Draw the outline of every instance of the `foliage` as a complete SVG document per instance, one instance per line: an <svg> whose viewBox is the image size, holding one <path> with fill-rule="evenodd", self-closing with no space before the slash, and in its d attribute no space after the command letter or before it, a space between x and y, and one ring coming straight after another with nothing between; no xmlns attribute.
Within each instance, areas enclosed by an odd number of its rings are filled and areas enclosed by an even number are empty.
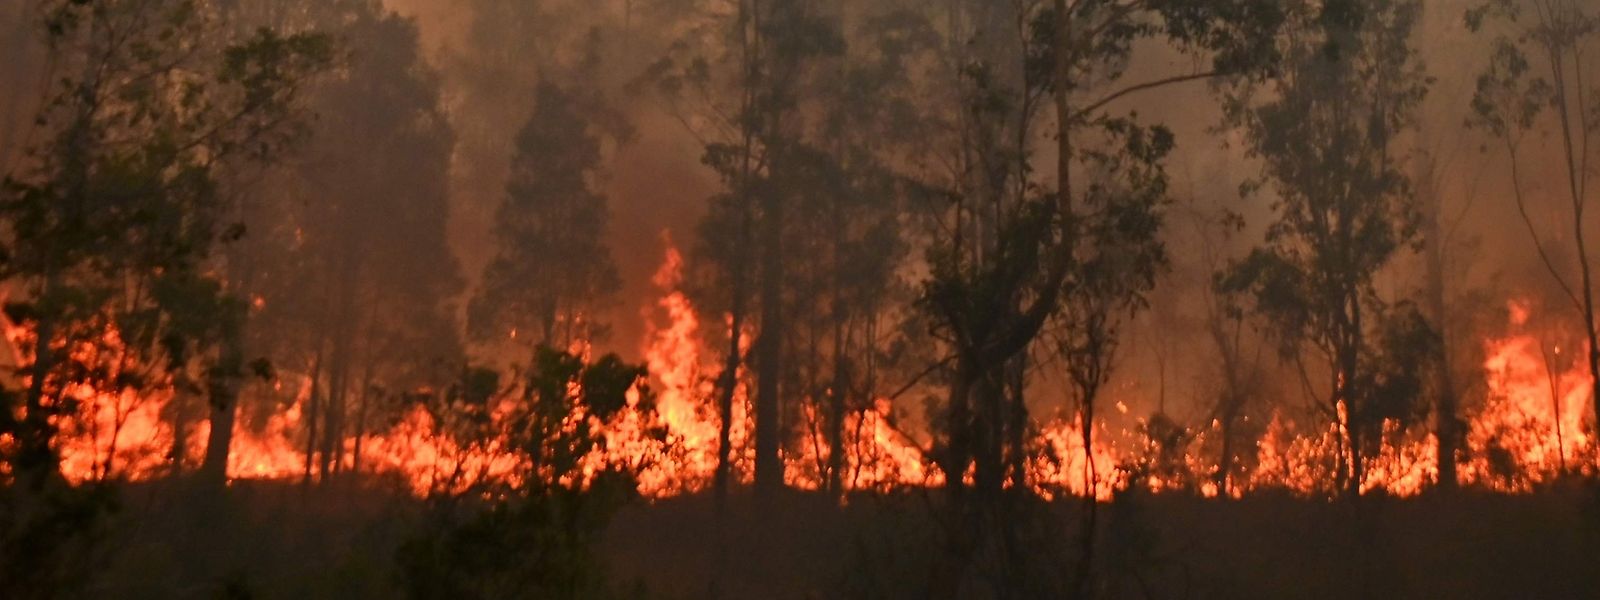
<svg viewBox="0 0 1600 600"><path fill-rule="evenodd" d="M317 130L298 160L264 176L257 186L265 201L253 204L240 216L251 224L250 234L229 248L226 265L229 283L251 302L239 348L250 355L268 356L287 385L248 388L240 401L247 408L272 411L298 399L301 382L314 381L315 397L303 407L308 431L304 451L321 459L306 463L324 473L361 460L345 453L343 437L368 433L374 425L393 416L407 393L446 386L464 358L454 299L465 286L448 235L451 165L455 139L445 112L440 76L427 62L416 21L394 13L375 0L301 2L253 1L233 4L235 23L286 29L310 27L336 40L340 69L307 90L307 106L318 113Z"/></svg>
<svg viewBox="0 0 1600 600"><path fill-rule="evenodd" d="M547 81L537 85L533 113L515 140L515 151L504 201L498 209L494 233L499 250L484 271L481 288L469 307L469 329L478 340L525 339L535 344L563 345L596 339L605 333L597 315L621 284L605 238L609 215L605 197L597 191L602 179L602 138L581 107L597 100Z"/></svg>
<svg viewBox="0 0 1600 600"><path fill-rule="evenodd" d="M436 497L421 531L402 546L397 557L409 594L418 598L599 598L617 591L609 587L592 547L614 513L637 495L634 465L602 462L597 473L587 471L607 442L596 427L614 421L624 409L638 411L647 422L654 413L653 401L641 386L645 371L610 354L588 364L576 355L541 347L508 419L497 424L487 414L490 402L478 394L495 388L491 377L484 371L467 371L464 384L467 404L484 416L478 422L484 435L500 436L527 459L518 484L496 490L473 490L466 496L446 495Z"/></svg>
<svg viewBox="0 0 1600 600"><path fill-rule="evenodd" d="M24 389L6 389L0 435L16 443L0 444L1 555L7 592L22 597L55 597L86 585L82 572L65 572L61 567L91 568L100 519L114 506L112 488L96 485L74 488L62 485L54 437L62 426L73 426L78 404L73 385L113 393L195 388L219 371L241 372L244 365L219 359L218 344L236 329L242 304L215 271L218 250L241 237L244 226L233 219L240 200L239 178L273 163L303 138L302 86L331 62L330 40L315 33L284 35L268 28L231 36L205 3L182 0L146 2L73 0L40 2L37 24L62 76L55 80L35 121L35 143L0 186L0 221L5 222L0 274L7 286L6 318L27 330L16 380ZM115 478L109 459L95 475Z"/></svg>
<svg viewBox="0 0 1600 600"><path fill-rule="evenodd" d="M502 598L606 598L611 594L600 560L593 555L593 546L612 515L631 494L632 480L603 477L587 490L560 489L499 502L486 507L472 506L434 515L424 531L399 548L397 559L408 595L413 598L497 599Z"/></svg>
<svg viewBox="0 0 1600 600"><path fill-rule="evenodd" d="M1558 0L1486 0L1469 8L1464 17L1471 31L1491 36L1489 60L1477 80L1467 125L1485 131L1506 148L1514 203L1544 267L1584 322L1591 397L1596 416L1600 416L1600 322L1595 305L1593 268L1588 248L1590 189L1594 177L1592 141L1600 131L1600 98L1591 90L1592 67L1586 67L1583 58L1600 44L1600 13L1587 3ZM1567 229L1558 236L1541 232L1533 216L1538 212L1530 197L1534 186L1526 182L1521 157L1525 153L1524 138L1530 133L1554 130L1561 143L1554 197L1560 200L1560 215L1552 225Z"/></svg>
<svg viewBox="0 0 1600 600"><path fill-rule="evenodd" d="M1414 122L1414 112L1429 86L1410 41L1420 5L1408 0L1350 1L1293 5L1290 34L1283 43L1284 67L1260 94L1254 86L1237 87L1224 103L1230 122L1249 135L1249 153L1263 162L1262 177L1243 186L1246 195L1271 189L1276 219L1267 225L1264 244L1228 268L1217 280L1221 290L1250 300L1254 312L1281 343L1282 354L1297 361L1307 352L1324 367L1328 383L1318 388L1327 411L1346 433L1349 456L1342 458L1341 481L1352 493L1360 486L1363 454L1381 434L1383 419L1404 416L1407 424L1423 414L1420 374L1434 361L1436 333L1415 310L1401 311L1380 297L1373 278L1401 252L1417 244L1417 209L1409 181L1396 159L1395 142Z"/></svg>
<svg viewBox="0 0 1600 600"><path fill-rule="evenodd" d="M159 387L167 377L158 373L148 378L127 367L163 365L180 380L191 359L209 353L235 302L211 269L219 246L237 239L243 225L228 220L236 206L231 183L240 173L270 163L302 135L299 99L302 83L327 66L331 53L328 38L313 33L282 35L265 28L237 38L224 36L204 5L190 1L108 2L46 2L39 14L63 74L37 121L41 136L17 172L7 176L0 197L0 218L7 224L2 277L12 285L6 315L33 332L22 370L29 377L28 389L21 395L20 468L54 470L52 417L73 410L64 390L71 383L87 383L105 391ZM107 344L108 332L116 332L117 343Z"/></svg>

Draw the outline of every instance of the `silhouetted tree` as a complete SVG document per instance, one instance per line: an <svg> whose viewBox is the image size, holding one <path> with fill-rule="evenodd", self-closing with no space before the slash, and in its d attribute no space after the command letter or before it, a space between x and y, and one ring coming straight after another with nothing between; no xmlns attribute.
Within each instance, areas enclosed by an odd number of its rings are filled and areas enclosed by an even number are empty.
<svg viewBox="0 0 1600 600"><path fill-rule="evenodd" d="M218 247L236 238L241 226L228 221L238 190L228 187L236 174L273 162L298 135L296 100L305 79L328 61L328 40L315 34L283 36L265 28L244 39L220 34L213 16L189 1L166 2L53 2L43 7L43 24L63 73L38 119L41 140L6 182L0 212L8 230L4 276L12 285L7 311L12 321L30 327L20 423L16 423L17 454L11 457L17 473L49 474L57 471L52 417L73 413L75 399L65 391L70 384L87 384L108 392L157 387L169 381L160 372L140 375L139 366L167 365L174 372L213 347L203 342L220 321L195 322L187 313L197 304L226 305L233 297L211 269Z"/></svg>
<svg viewBox="0 0 1600 600"><path fill-rule="evenodd" d="M920 301L937 337L950 354L948 401L937 416L934 454L959 513L970 510L953 542L954 554L968 556L1012 528L999 500L1006 481L1023 482L1029 419L1016 374L1026 372L1019 363L1052 321L1075 382L1081 417L1092 422L1094 402L1116 348L1117 323L1138 307L1162 258L1158 230L1166 180L1159 163L1172 144L1170 133L1115 113L1116 100L1143 90L1249 71L1272 58L1271 36L1279 16L1272 2L1022 3L957 2L933 12L948 25L937 117L946 135L925 141L948 171L929 170L922 181L943 200L930 209L929 270ZM1131 83L1123 66L1146 39L1163 40L1207 56L1196 69ZM1035 166L1039 140L1047 131L1054 140L1057 177L1055 190L1040 184ZM1086 534L1078 586L1086 586L1092 534ZM1013 564L1021 548L1002 543L1002 564ZM1086 502L1086 532L1093 532L1093 500ZM1055 103L1054 124L1045 119L1051 99ZM973 485L969 491L965 475L971 468ZM1094 427L1083 428L1087 444Z"/></svg>
<svg viewBox="0 0 1600 600"><path fill-rule="evenodd" d="M1325 369L1326 383L1311 391L1338 427L1342 444L1337 471L1339 487L1352 497L1362 489L1364 462L1380 443L1384 419L1415 421L1422 394L1420 377L1432 366L1435 332L1412 305L1385 302L1375 289L1374 276L1404 250L1417 244L1417 213L1412 188L1399 163L1398 138L1413 125L1414 110L1427 90L1427 80L1410 44L1419 4L1408 0L1353 0L1289 5L1289 34L1283 38L1284 67L1263 89L1247 87L1227 101L1229 120L1248 134L1250 154L1263 162L1262 177L1244 186L1247 191L1275 191L1276 220L1267 227L1265 244L1232 266L1220 282L1224 289L1250 298L1254 310L1280 339L1285 356L1300 358L1308 353Z"/></svg>
<svg viewBox="0 0 1600 600"><path fill-rule="evenodd" d="M576 341L587 341L604 331L597 313L621 286L605 237L609 215L605 198L596 189L602 174L601 140L577 105L592 100L573 95L546 81L537 87L534 113L517 137L507 196L496 215L495 236L500 249L483 274L480 290L470 306L469 329L479 339L525 339L534 344L564 347Z"/></svg>
<svg viewBox="0 0 1600 600"><path fill-rule="evenodd" d="M500 398L493 383L469 372L462 395L448 399L451 411L476 412L478 432L515 451L523 466L516 480L491 489L473 488L462 494L435 496L424 528L401 546L397 558L409 596L417 598L568 598L601 597L610 590L600 560L593 554L598 538L614 512L635 496L636 474L631 466L597 459L605 447L599 427L615 421L626 409L638 412L644 424L654 420L653 398L640 386L648 373L609 354L589 364L576 355L540 346L524 379L516 383L521 395L503 421L491 420L488 412L502 410L490 404ZM630 403L630 389L638 393Z"/></svg>
<svg viewBox="0 0 1600 600"><path fill-rule="evenodd" d="M1489 63L1478 78L1469 125L1484 130L1504 145L1515 203L1543 264L1584 320L1587 345L1586 363L1592 380L1591 395L1596 417L1600 421L1600 324L1597 320L1588 233L1589 186L1593 179L1591 141L1600 131L1600 95L1595 95L1589 83L1596 78L1592 65L1584 65L1584 55L1600 46L1600 13L1587 3L1570 0L1486 0L1467 11L1466 18L1470 30L1491 32ZM1523 162L1524 136L1549 127L1555 130L1562 144L1556 158L1563 217L1571 235L1570 247L1564 248L1554 239L1542 235L1533 219ZM1557 261L1564 257L1577 262L1575 267Z"/></svg>
<svg viewBox="0 0 1600 600"><path fill-rule="evenodd" d="M732 14L706 13L704 29L691 28L697 34L710 33L711 44L684 46L651 66L650 74L665 97L705 124L703 161L717 173L727 191L711 199L697 254L707 265L701 271L721 298L711 305L729 307L728 349L716 394L724 429L717 490L726 490L729 466L727 434L745 335L754 302L758 332L752 343L750 364L755 372L755 486L764 495L784 485L784 469L780 451L792 428L783 423L784 380L792 376L788 338L797 330L791 319L797 288L786 270L801 203L831 168L818 164L816 150L807 146L805 104L815 101L821 61L844 51L837 22L813 0L740 0Z"/></svg>
<svg viewBox="0 0 1600 600"><path fill-rule="evenodd" d="M85 562L94 558L87 534L110 503L110 488L68 489L61 471L56 437L63 427L99 427L77 421L79 403L91 394L151 394L196 384L191 373L227 368L218 361L217 333L228 328L222 309L239 301L216 271L219 248L236 239L241 226L229 219L239 202L250 199L241 178L281 159L301 134L300 88L329 61L328 39L314 34L282 34L266 28L234 37L205 3L178 0L144 1L40 1L30 14L56 68L29 138L33 141L0 186L0 226L5 230L0 275L7 287L6 317L27 330L16 380L7 382L0 420L0 437L9 438L0 458L0 596L57 597L83 588ZM115 439L109 452L91 477L114 478Z"/></svg>
<svg viewBox="0 0 1600 600"><path fill-rule="evenodd" d="M278 376L311 383L304 410L306 477L359 466L360 439L381 405L392 408L403 394L419 387L442 387L464 360L453 301L464 285L447 239L449 169L454 140L442 108L438 79L421 54L416 24L370 0L343 0L294 6L275 3L259 6L269 17L325 31L342 41L343 69L310 92L310 107L319 114L319 126L302 160L269 179L275 202L249 215L255 232L230 260L231 276L252 299L246 355L270 357ZM346 456L346 436L359 440ZM261 399L277 402L269 385ZM270 9L295 8L284 15ZM287 385L293 396L301 386Z"/></svg>

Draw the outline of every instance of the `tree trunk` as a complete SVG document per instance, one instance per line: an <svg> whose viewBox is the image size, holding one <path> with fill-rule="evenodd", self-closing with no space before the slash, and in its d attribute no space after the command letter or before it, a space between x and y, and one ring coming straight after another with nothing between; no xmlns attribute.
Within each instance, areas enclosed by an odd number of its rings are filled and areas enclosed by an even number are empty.
<svg viewBox="0 0 1600 600"><path fill-rule="evenodd" d="M215 389L211 391L209 400L211 411L210 420L211 426L208 438L206 453L201 470L202 479L209 485L220 486L226 483L231 441L235 425L237 409L237 386L229 384L222 386L226 389Z"/></svg>
<svg viewBox="0 0 1600 600"><path fill-rule="evenodd" d="M785 101L789 99L788 78L795 74L797 58L776 50L769 58L763 54L766 24L762 20L770 14L779 19L793 9L787 0L774 0L765 14L758 3L751 10L755 64L766 65L765 78L758 72L752 74L752 83L764 86L766 99L760 105L763 112L758 121L761 125L769 181L759 196L761 204L760 275L760 334L756 341L757 392L755 399L755 485L758 495L767 496L784 486L784 468L781 453L783 439L781 383L785 367L785 338L789 332L785 319L783 293L786 287L784 244L786 198L782 197L783 177L788 167L785 144Z"/></svg>
<svg viewBox="0 0 1600 600"><path fill-rule="evenodd" d="M1230 490L1231 475L1233 466L1232 455L1233 420L1234 416L1231 410L1225 410L1219 417L1219 432L1221 436L1221 446L1217 470L1214 475L1213 480L1220 498L1226 498L1231 497Z"/></svg>
<svg viewBox="0 0 1600 600"><path fill-rule="evenodd" d="M951 382L949 403L946 409L944 428L948 434L944 446L934 457L946 478L945 485L957 507L965 496L964 476L968 466L972 463L971 431L972 427L971 396L979 370L964 353L958 357Z"/></svg>
<svg viewBox="0 0 1600 600"><path fill-rule="evenodd" d="M714 491L719 509L725 507L731 476L731 428L734 417L733 410L733 402L738 384L738 372L741 362L741 336L744 314L743 301L735 300L730 320L729 346L722 373L719 378L717 407L719 418L718 459L714 477ZM743 290L735 290L736 297L742 297Z"/></svg>
<svg viewBox="0 0 1600 600"><path fill-rule="evenodd" d="M714 491L719 512L725 509L731 478L733 403L739 381L739 369L743 363L742 335L746 317L748 269L747 257L752 248L752 205L751 182L754 172L754 157L755 129L747 117L740 120L741 134L739 179L734 183L740 212L737 249L732 267L728 348L719 382L717 406L720 418L719 429L718 461L714 477ZM737 21L741 66L741 115L748 117L753 109L757 69L757 45L753 38L754 0L738 0Z"/></svg>
<svg viewBox="0 0 1600 600"><path fill-rule="evenodd" d="M1071 132L1072 126L1072 110L1070 104L1072 41L1072 18L1066 0L1054 0L1055 23L1054 48L1054 86L1057 123L1057 174L1058 180L1057 209L1061 216L1065 239L1063 243L1067 252L1073 252L1076 222L1073 211L1071 176L1072 158ZM1089 597L1093 588L1093 566L1097 524L1098 502L1092 489L1094 481L1087 481L1090 489L1083 499L1080 537L1080 553L1072 590L1080 597ZM1090 478L1094 477L1092 445L1093 410L1092 396L1086 394L1081 420L1086 469Z"/></svg>
<svg viewBox="0 0 1600 600"><path fill-rule="evenodd" d="M1588 152L1592 128L1587 106L1577 106L1577 121L1574 125L1572 103L1569 97L1569 87L1574 88L1580 104L1586 92L1581 68L1575 71L1576 82L1568 81L1569 74L1564 65L1569 51L1574 63L1581 67L1581 41L1556 41L1545 44L1549 59L1556 111L1560 121L1568 188L1573 216L1571 223L1580 271L1580 295L1588 345L1587 364L1591 377L1591 397L1596 423L1600 425L1600 339L1593 290L1593 278L1586 237L1587 180L1590 174ZM1555 20L1545 26L1560 30L1581 25L1574 22L1580 15L1571 13L1549 14L1546 18ZM1574 142L1574 132L1580 137Z"/></svg>
<svg viewBox="0 0 1600 600"><path fill-rule="evenodd" d="M52 318L41 318L37 326L33 352L33 363L29 369L30 381L24 400L25 414L17 435L19 453L16 467L20 482L29 479L34 486L42 487L47 481L61 479L60 458L52 444L54 429L49 419L50 408L46 408L47 382L54 367L54 354L51 347L55 333L55 323ZM46 285L47 290L54 286Z"/></svg>
<svg viewBox="0 0 1600 600"><path fill-rule="evenodd" d="M344 432L348 406L349 387L353 358L353 338L358 328L351 324L356 315L354 293L349 287L354 285L354 277L347 279L338 316L338 326L334 328L325 401L323 408L323 429L322 433L320 471L322 478L326 481L329 475L338 471L342 465Z"/></svg>
<svg viewBox="0 0 1600 600"><path fill-rule="evenodd" d="M1075 586L1079 597L1092 597L1095 553L1098 523L1098 507L1097 488L1098 470L1092 449L1094 414L1094 399L1098 391L1098 385L1091 383L1082 389L1084 399L1080 417L1081 438L1084 455L1085 491L1082 508L1078 570L1075 579Z"/></svg>
<svg viewBox="0 0 1600 600"><path fill-rule="evenodd" d="M173 439L169 452L171 459L170 475L174 477L181 476L185 468L184 461L188 454L188 437L194 420L191 414L195 400L186 392L175 390L168 407L172 414Z"/></svg>
<svg viewBox="0 0 1600 600"><path fill-rule="evenodd" d="M1452 489L1458 484L1457 459L1460 437L1456 391L1452 368L1445 281L1444 232L1442 224L1442 198L1433 188L1430 180L1424 193L1428 205L1424 212L1427 241L1426 265L1427 273L1427 295L1433 317L1440 335L1441 348L1436 375L1437 395L1435 421L1435 431L1437 456L1438 486Z"/></svg>
<svg viewBox="0 0 1600 600"><path fill-rule="evenodd" d="M1591 378L1591 398L1593 405L1595 423L1600 424L1600 330L1598 326L1592 287L1592 277L1583 232L1582 211L1578 210L1576 220L1576 236L1582 277L1584 313L1588 346L1587 361Z"/></svg>
<svg viewBox="0 0 1600 600"><path fill-rule="evenodd" d="M1233 466L1233 447L1234 427L1243 403L1243 384L1241 377L1237 343L1230 341L1220 316L1214 313L1211 318L1210 329L1222 361L1224 387L1217 417L1221 442L1221 450L1214 479L1220 497L1228 498Z"/></svg>
<svg viewBox="0 0 1600 600"><path fill-rule="evenodd" d="M359 474L361 470L363 444L369 412L369 407L373 386L373 361L369 360L364 370L361 387L358 393L353 435L354 441L351 464L351 473Z"/></svg>
<svg viewBox="0 0 1600 600"><path fill-rule="evenodd" d="M232 435L235 424L239 394L244 365L244 315L238 315L233 327L224 326L218 359L208 375L207 386L208 401L211 411L210 420L211 424L205 456L201 470L203 480L209 485L222 486L226 480Z"/></svg>
<svg viewBox="0 0 1600 600"><path fill-rule="evenodd" d="M313 363L310 378L311 385L304 415L307 433L304 463L303 483L310 485L312 479L318 436L318 419L320 408L320 382L322 366L322 345L319 340L317 353Z"/></svg>
<svg viewBox="0 0 1600 600"><path fill-rule="evenodd" d="M783 231L783 201L770 191L764 197L761 281L761 331L756 343L757 394L755 399L756 419L755 444L756 450L755 483L758 493L767 495L783 486L783 467L780 451L781 440L780 413L780 382L783 370L783 336L785 331L783 309L784 270L781 239Z"/></svg>
<svg viewBox="0 0 1600 600"><path fill-rule="evenodd" d="M976 407L973 429L974 484L981 501L987 506L998 501L1005 479L1005 462L1003 456L1006 443L1003 431L1005 423L1004 408L1007 403L1004 391L1004 368L986 370L976 381L973 397Z"/></svg>
<svg viewBox="0 0 1600 600"><path fill-rule="evenodd" d="M1339 419L1344 430L1346 446L1345 455L1346 465L1344 482L1346 495L1352 499L1359 497L1363 478L1362 441L1358 404L1359 392L1354 389L1354 383L1358 375L1356 354L1361 345L1357 342L1350 347L1340 351L1340 359L1336 368L1337 378L1335 385L1335 410L1337 415L1341 404L1343 408L1343 415Z"/></svg>
<svg viewBox="0 0 1600 600"><path fill-rule="evenodd" d="M851 384L843 340L843 324L836 319L835 328L834 367L833 380L828 395L827 434L829 446L829 454L827 464L827 489L834 497L843 496L843 474L846 464L846 452L844 440L844 422L848 404L847 395Z"/></svg>
<svg viewBox="0 0 1600 600"><path fill-rule="evenodd" d="M1027 463L1026 444L1029 433L1029 414L1027 409L1025 392L1028 363L1028 356L1025 352L1014 359L1008 373L1010 397L1008 430L1009 454L1007 462L1011 485L1014 491L1021 492L1027 489Z"/></svg>

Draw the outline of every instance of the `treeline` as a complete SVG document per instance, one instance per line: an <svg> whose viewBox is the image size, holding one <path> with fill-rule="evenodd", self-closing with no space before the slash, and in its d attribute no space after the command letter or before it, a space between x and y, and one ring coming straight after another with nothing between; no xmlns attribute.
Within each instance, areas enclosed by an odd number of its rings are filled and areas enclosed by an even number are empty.
<svg viewBox="0 0 1600 600"><path fill-rule="evenodd" d="M1429 138L1432 76L1423 61L1421 0L937 0L619 0L612 2L473 0L460 40L429 50L415 21L374 0L27 0L0 24L16 54L0 116L0 272L16 359L0 421L4 560L24 593L42 595L61 583L37 543L75 530L60 519L96 514L90 489L65 481L58 441L90 394L168 395L172 469L223 490L233 432L297 409L306 483L363 471L363 439L420 405L465 442L511 448L521 470L517 486L440 497L443 532L407 547L415 588L442 595L497 594L521 580L490 575L525 563L454 565L465 544L542 544L495 535L569 527L559 547L580 554L598 519L579 459L596 451L590 425L631 409L652 418L647 373L609 354L616 316L634 310L612 251L612 177L644 127L691 138L717 193L702 199L684 286L708 325L702 343L717 356L705 402L720 419L715 496L737 486L732 418L751 402L754 494L768 498L785 486L786 459L813 445L823 492L843 497L852 452L846 425L886 399L924 431L913 437L942 479L951 590L986 584L991 573L1035 567L1021 531L1036 516L1037 464L1069 462L1040 437L1044 423L1075 418L1088 482L1117 467L1091 459L1113 384L1139 337L1163 336L1162 317L1187 313L1190 353L1204 359L1192 424L1162 408L1143 422L1168 463L1194 450L1216 457L1190 479L1227 496L1247 479L1263 423L1290 410L1336 432L1328 494L1359 498L1371 463L1398 430L1437 440L1437 487L1456 486L1476 376L1472 347L1485 291L1459 283L1459 206L1444 197L1451 171ZM1580 321L1584 364L1600 391L1600 350L1587 245L1591 146L1600 113L1584 54L1600 35L1600 15L1577 0L1492 0L1448 9L1483 57L1445 127L1479 143L1533 242L1554 319ZM1084 501L1073 570L1051 593L1093 593L1098 502ZM1179 152L1234 154L1242 165L1217 175L1231 191L1199 190L1167 169ZM553 588L573 593L598 583L561 555L530 558ZM1206 99L1210 110L1135 109L1164 96ZM189 430L210 428L202 462L190 465ZM1188 271L1189 285L1163 290L1175 264ZM110 456L91 479L117 481Z"/></svg>

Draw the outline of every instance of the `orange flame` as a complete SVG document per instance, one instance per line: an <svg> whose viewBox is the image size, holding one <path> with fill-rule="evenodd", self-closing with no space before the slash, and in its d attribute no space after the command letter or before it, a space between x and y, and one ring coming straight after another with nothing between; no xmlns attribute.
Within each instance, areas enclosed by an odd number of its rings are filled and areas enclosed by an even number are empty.
<svg viewBox="0 0 1600 600"><path fill-rule="evenodd" d="M645 313L649 326L642 348L657 412L640 411L641 386L629 391L627 408L605 425L576 409L568 416L568 427L586 420L606 442L583 461L581 477L588 478L615 464L637 473L640 493L651 498L698 492L710 487L717 468L720 422L715 406L717 355L704 349L701 315L681 288L683 257L668 243L665 260L653 279L662 295ZM1508 493L1524 493L1567 472L1592 475L1600 471L1589 413L1591 380L1581 365L1560 370L1551 360L1563 351L1526 331L1532 312L1529 302L1508 303L1510 334L1485 340L1486 402L1466 417L1468 461L1459 468L1462 483ZM70 481L153 479L202 462L210 425L202 418L179 434L165 410L175 401L170 385L153 392L103 391L78 383L63 391L75 403L76 415L57 417L62 470ZM1042 426L1037 441L1045 450L1026 464L1035 491L1048 498L1064 494L1109 499L1116 490L1137 485L1155 491L1185 490L1211 497L1220 493L1212 477L1216 461L1199 452L1218 424L1187 435L1177 467L1149 473L1133 467L1150 456L1152 442L1129 430L1114 431L1097 422L1094 447L1084 449L1078 418L1059 418ZM516 486L530 465L502 440L460 442L423 406L413 406L388 430L345 439L341 468L396 479L412 494L461 493L487 481ZM916 435L898 428L892 401L881 398L845 417L841 481L846 489L886 491L903 486L941 486L947 477L928 460ZM1256 445L1254 470L1229 486L1230 496L1275 488L1306 496L1333 496L1342 434L1336 422L1307 428L1275 413ZM303 407L310 397L311 381L301 380L293 403L252 423L252 411L240 411L226 468L229 479L290 479L305 476ZM1380 454L1366 459L1361 491L1404 496L1419 494L1437 480L1436 441L1431 433L1411 431L1385 422ZM832 448L821 433L819 408L807 402L802 415L812 434L785 454L787 484L798 489L822 489ZM735 379L730 452L734 482L751 481L753 457L748 387L743 369ZM76 360L103 363L121 347L116 331L110 329L100 340L72 350ZM500 427L517 408L513 399L499 398L490 418ZM30 332L7 324L5 334L14 349L28 345ZM1119 412L1127 414L1127 403L1115 400Z"/></svg>

